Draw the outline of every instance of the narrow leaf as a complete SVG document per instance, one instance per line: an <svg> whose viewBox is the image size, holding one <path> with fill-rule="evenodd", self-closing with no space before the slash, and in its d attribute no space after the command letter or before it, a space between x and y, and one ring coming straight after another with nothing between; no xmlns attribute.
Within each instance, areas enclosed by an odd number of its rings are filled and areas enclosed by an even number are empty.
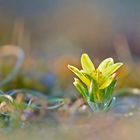
<svg viewBox="0 0 140 140"><path fill-rule="evenodd" d="M98 89L97 82L93 79L92 78L90 85L89 94L90 98L91 99L89 100L94 102L94 93L95 95Z"/></svg>
<svg viewBox="0 0 140 140"><path fill-rule="evenodd" d="M104 97L106 100L106 101L111 99L112 97L113 91L115 87L116 81L117 80L113 80L111 84L105 89L105 93Z"/></svg>
<svg viewBox="0 0 140 140"><path fill-rule="evenodd" d="M87 91L80 81L81 80L79 80L76 78L74 78L75 81L73 83L76 88L82 96L86 99L88 95L88 92Z"/></svg>

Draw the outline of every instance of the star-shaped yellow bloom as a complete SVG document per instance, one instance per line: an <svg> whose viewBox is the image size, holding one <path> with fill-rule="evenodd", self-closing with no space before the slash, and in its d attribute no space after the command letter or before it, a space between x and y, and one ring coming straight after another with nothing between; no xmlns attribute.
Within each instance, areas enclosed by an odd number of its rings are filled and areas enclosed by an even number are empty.
<svg viewBox="0 0 140 140"><path fill-rule="evenodd" d="M73 66L69 65L68 64L68 68L78 76L84 84L86 84L88 88L90 86L90 82L89 78L86 77L86 75L88 75L92 77L97 82L99 89L103 89L109 86L115 78L116 77L116 73L115 72L124 64L122 63L114 63L113 59L112 58L108 58L102 61L96 70L94 65L87 54L82 54L81 58L81 62L82 70L80 70Z"/></svg>
<svg viewBox="0 0 140 140"><path fill-rule="evenodd" d="M96 68L87 54L82 54L81 58L81 62L82 70L80 70L74 66L68 65L68 68L80 79L74 78L74 85L81 94L86 100L89 100L96 103L103 103L107 102L107 100L109 101L108 104L112 98L112 94L115 84L116 71L124 64L122 63L114 63L113 59L112 58L108 58L102 61L98 67ZM87 88L86 90L85 86L82 84L85 84Z"/></svg>

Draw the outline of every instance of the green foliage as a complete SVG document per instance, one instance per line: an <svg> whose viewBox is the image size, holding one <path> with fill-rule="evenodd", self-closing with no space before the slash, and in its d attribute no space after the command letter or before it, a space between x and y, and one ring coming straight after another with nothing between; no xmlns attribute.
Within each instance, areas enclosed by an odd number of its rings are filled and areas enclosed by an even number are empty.
<svg viewBox="0 0 140 140"><path fill-rule="evenodd" d="M57 109L63 105L64 103L64 99L60 98L57 98L49 97L41 93L36 91L28 90L20 89L22 90L16 90L10 91L7 93L0 91L0 127L5 127L9 126L14 127L18 127L25 123L29 120L31 120L35 117L38 117L42 115L41 112L45 112L49 110L53 110ZM38 112L38 114L35 113Z"/></svg>
<svg viewBox="0 0 140 140"><path fill-rule="evenodd" d="M89 105L93 111L95 111L106 110L109 106L112 100L113 96L113 91L115 86L116 80L116 71L124 64L122 63L114 63L114 62L112 58L108 58L102 61L100 65L99 65L97 69L95 69L94 65L87 54L82 54L81 59L82 70L80 70L73 66L69 65L68 64L68 68L80 79L74 78L74 83L73 83L76 88L83 97L84 99Z"/></svg>

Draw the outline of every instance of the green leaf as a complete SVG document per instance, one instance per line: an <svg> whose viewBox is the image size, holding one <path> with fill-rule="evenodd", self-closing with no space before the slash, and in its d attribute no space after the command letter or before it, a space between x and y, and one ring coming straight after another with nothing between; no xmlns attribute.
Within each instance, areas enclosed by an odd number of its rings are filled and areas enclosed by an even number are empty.
<svg viewBox="0 0 140 140"><path fill-rule="evenodd" d="M113 91L115 87L116 81L117 80L113 80L111 84L105 89L105 94L104 99L105 97L106 101L112 98Z"/></svg>
<svg viewBox="0 0 140 140"><path fill-rule="evenodd" d="M81 64L83 69L86 73L91 74L95 69L94 65L87 54L82 54L81 59Z"/></svg>
<svg viewBox="0 0 140 140"><path fill-rule="evenodd" d="M4 94L6 95L0 95L0 102L4 101L5 100L9 100L7 101L13 102L13 98L9 95Z"/></svg>
<svg viewBox="0 0 140 140"><path fill-rule="evenodd" d="M83 97L85 100L88 96L88 92L87 91L80 81L81 80L79 80L76 78L74 78L75 81L73 83L76 88Z"/></svg>
<svg viewBox="0 0 140 140"><path fill-rule="evenodd" d="M94 96L95 100L95 102L99 103L103 103L104 101L104 94L105 92L104 91L106 90L102 89L100 90L99 88L98 90Z"/></svg>
<svg viewBox="0 0 140 140"><path fill-rule="evenodd" d="M89 100L94 102L94 93L95 95L98 89L98 86L96 81L93 79L92 78L90 85L89 94L90 98L91 99Z"/></svg>
<svg viewBox="0 0 140 140"><path fill-rule="evenodd" d="M90 84L90 80L86 77L85 77L81 71L75 67L70 65L68 65L68 68L74 73L75 73L76 76L79 77L79 78L89 89Z"/></svg>

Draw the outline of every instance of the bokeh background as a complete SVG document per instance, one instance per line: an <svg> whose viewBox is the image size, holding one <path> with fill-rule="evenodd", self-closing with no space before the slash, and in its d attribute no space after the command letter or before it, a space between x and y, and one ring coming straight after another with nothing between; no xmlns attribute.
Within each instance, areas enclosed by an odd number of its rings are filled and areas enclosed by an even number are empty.
<svg viewBox="0 0 140 140"><path fill-rule="evenodd" d="M20 47L24 50L26 55L25 64L13 84L10 84L10 88L19 88L23 87L28 88L42 89L42 90L57 96L62 94L71 95L66 92L71 92L73 96L75 91L72 85L73 75L68 71L67 66L69 64L75 65L80 67L80 55L85 52L87 52L97 66L100 61L108 57L113 57L116 61L120 61L124 62L124 66L120 71L120 75L118 84L118 88L132 87L136 88L140 88L140 83L139 79L140 73L140 1L136 0L129 0L125 1L119 0L57 0L0 0L0 45L2 46L6 44L15 45Z"/></svg>

